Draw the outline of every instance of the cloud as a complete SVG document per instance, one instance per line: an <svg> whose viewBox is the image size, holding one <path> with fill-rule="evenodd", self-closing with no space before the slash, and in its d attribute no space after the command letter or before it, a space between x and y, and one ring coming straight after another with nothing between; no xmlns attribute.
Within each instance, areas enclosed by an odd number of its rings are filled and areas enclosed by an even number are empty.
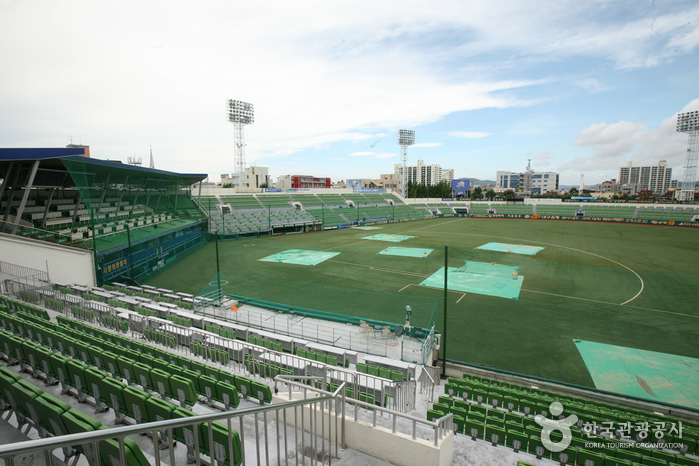
<svg viewBox="0 0 699 466"><path fill-rule="evenodd" d="M398 154L392 153L377 153L374 157L374 158L383 159L387 158L396 157L398 156Z"/></svg>
<svg viewBox="0 0 699 466"><path fill-rule="evenodd" d="M586 156L578 156L569 162L561 165L558 170L596 171L602 169L617 169L629 161L638 166L656 165L659 160L667 160L668 166L681 170L684 164L687 141L687 135L675 132L677 114L674 115L661 121L657 128L653 129L643 124L626 121L620 121L616 123L603 123L593 124L579 133L573 144L591 150L593 154ZM686 106L681 112L696 109L699 104L699 99L695 99Z"/></svg>
<svg viewBox="0 0 699 466"><path fill-rule="evenodd" d="M491 133L483 132L478 132L458 131L454 131L447 133L448 135L461 138L474 139L483 138L487 137L491 135Z"/></svg>
<svg viewBox="0 0 699 466"><path fill-rule="evenodd" d="M411 147L421 148L425 148L436 147L442 146L442 143L434 142L432 143L419 143L415 144L412 146Z"/></svg>
<svg viewBox="0 0 699 466"><path fill-rule="evenodd" d="M351 157L360 157L369 156L374 154L374 152L366 151L362 151L364 152L356 152L348 154Z"/></svg>
<svg viewBox="0 0 699 466"><path fill-rule="evenodd" d="M533 162L537 166L550 166L550 162L553 157L552 153L549 149L548 151L539 152L532 157Z"/></svg>

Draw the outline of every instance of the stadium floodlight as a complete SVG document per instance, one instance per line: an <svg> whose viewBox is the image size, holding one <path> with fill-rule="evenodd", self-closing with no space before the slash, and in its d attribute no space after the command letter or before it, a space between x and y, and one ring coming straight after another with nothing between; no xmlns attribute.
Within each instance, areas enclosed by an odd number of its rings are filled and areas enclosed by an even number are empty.
<svg viewBox="0 0 699 466"><path fill-rule="evenodd" d="M235 134L235 140L234 163L236 180L235 185L238 188L247 188L245 180L245 150L243 126L254 123L254 113L253 104L230 99L227 101L228 117L228 121L234 124Z"/></svg>
<svg viewBox="0 0 699 466"><path fill-rule="evenodd" d="M697 172L697 168L699 153L699 111L678 113L676 131L679 132L687 132L689 137L684 168L684 175L680 195L680 200L690 202L694 200L694 195Z"/></svg>
<svg viewBox="0 0 699 466"><path fill-rule="evenodd" d="M410 146L415 144L415 130L406 130L400 129L398 133L398 143L401 148L401 157L400 180L400 193L402 197L407 198L408 194L408 180L407 157L407 148Z"/></svg>

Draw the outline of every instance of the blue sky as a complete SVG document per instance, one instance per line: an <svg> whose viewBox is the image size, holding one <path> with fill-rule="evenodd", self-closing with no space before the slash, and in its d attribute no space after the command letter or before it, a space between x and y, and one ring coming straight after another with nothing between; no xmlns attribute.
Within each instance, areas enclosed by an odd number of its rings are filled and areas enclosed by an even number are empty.
<svg viewBox="0 0 699 466"><path fill-rule="evenodd" d="M376 178L398 163L397 129L415 129L417 145L408 151L410 165L418 159L455 170L455 177L494 179L497 170L523 171L529 158L535 170L561 172L561 184L578 184L582 172L587 185L617 176L621 164L649 165L665 158L680 180L688 139L674 130L677 112L699 109L699 4L695 1L542 1L344 2L182 2L0 1L0 147L57 147L73 142L90 145L93 157L126 161L131 155L147 159L152 145L157 169L210 174L214 179L233 170L233 126L226 122L225 99L238 99L255 104L255 124L246 127L247 162L269 167L270 175L305 174L341 179Z"/></svg>

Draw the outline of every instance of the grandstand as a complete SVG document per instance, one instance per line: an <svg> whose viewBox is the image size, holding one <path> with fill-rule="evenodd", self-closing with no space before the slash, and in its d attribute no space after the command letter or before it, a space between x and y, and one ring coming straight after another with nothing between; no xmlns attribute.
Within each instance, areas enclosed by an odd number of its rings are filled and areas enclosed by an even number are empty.
<svg viewBox="0 0 699 466"><path fill-rule="evenodd" d="M206 175L181 174L99 160L82 156L83 149L60 148L56 149L0 149L0 176L3 180L0 196L0 207L3 212L3 232L15 234L25 239L80 248L94 255L94 284L104 283L126 274L133 278L139 277L161 266L202 242L202 232L206 230L206 216L192 198L191 186L204 179Z"/></svg>

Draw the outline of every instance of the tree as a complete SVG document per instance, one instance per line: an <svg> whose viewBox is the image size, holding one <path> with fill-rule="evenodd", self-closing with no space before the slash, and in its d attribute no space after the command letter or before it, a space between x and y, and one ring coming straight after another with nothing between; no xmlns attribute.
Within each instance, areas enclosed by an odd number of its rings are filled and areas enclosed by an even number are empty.
<svg viewBox="0 0 699 466"><path fill-rule="evenodd" d="M492 189L488 189L488 190L485 195L487 200L489 200L491 201L495 199L496 195L495 191Z"/></svg>
<svg viewBox="0 0 699 466"><path fill-rule="evenodd" d="M577 188L573 187L571 189L570 187L569 194L571 196L578 196L579 194L579 192Z"/></svg>
<svg viewBox="0 0 699 466"><path fill-rule="evenodd" d="M263 183L258 187L263 188L269 188L268 183Z"/></svg>
<svg viewBox="0 0 699 466"><path fill-rule="evenodd" d="M475 200L481 200L483 197L483 191L481 187L479 186L478 186L474 188L472 194L472 199Z"/></svg>
<svg viewBox="0 0 699 466"><path fill-rule="evenodd" d="M503 194L506 199L511 199L516 197L515 191L511 189L507 189Z"/></svg>

